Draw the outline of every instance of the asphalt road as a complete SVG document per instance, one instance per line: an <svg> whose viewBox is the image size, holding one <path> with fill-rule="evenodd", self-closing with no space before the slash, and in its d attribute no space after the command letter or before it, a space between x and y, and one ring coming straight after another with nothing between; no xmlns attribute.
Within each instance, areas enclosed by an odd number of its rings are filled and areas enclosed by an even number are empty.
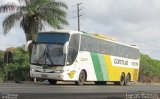
<svg viewBox="0 0 160 99"><path fill-rule="evenodd" d="M149 99L143 97L149 97L152 99L160 98L160 85L154 84L135 84L128 86L122 86L108 85L98 86L91 83L87 84L83 85L85 86L78 86L73 84L75 83L65 83L65 84L60 82L56 85L49 85L49 84L45 82L45 83L40 82L36 83L30 82L26 82L22 83L0 83L0 99L11 99L9 98L5 98L5 96L12 97L18 97L12 99L53 99L53 97L64 99L66 98L69 99L79 99L83 98L88 99L111 99L109 98L116 99L124 99L127 97L131 97L135 99L135 97L141 97L141 99ZM130 99L132 98L127 98ZM152 98L151 96L152 94Z"/></svg>

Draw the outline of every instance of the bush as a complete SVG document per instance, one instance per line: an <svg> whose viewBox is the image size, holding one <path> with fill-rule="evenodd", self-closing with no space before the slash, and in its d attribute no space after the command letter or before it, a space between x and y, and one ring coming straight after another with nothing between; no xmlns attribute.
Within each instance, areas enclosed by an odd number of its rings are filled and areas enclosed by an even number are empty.
<svg viewBox="0 0 160 99"><path fill-rule="evenodd" d="M3 62L4 52L2 51L0 51L0 81L14 80L15 81L20 80L24 81L22 80L29 80L29 69L30 71L29 62L29 54L27 52L23 51L24 50L20 47L15 49L14 48L13 54L13 58L11 63L7 64ZM153 80L155 79L160 78L160 61L158 60L153 59L148 56L149 55L141 54L140 57L140 71L139 80L143 82L150 82L154 81L158 82L157 80ZM160 83L160 80L159 81Z"/></svg>
<svg viewBox="0 0 160 99"><path fill-rule="evenodd" d="M8 64L7 64L2 61L3 59L2 60L2 55L4 55L4 52L1 52L0 57L1 58L0 61L1 59L0 63L2 63L0 69L0 81L4 81L13 80L15 81L20 80L22 81L30 79L29 78L29 54L26 52L22 50L24 49L20 48L16 48L16 49L13 53L13 57L12 62L11 62Z"/></svg>
<svg viewBox="0 0 160 99"><path fill-rule="evenodd" d="M160 61L158 60L153 59L148 56L149 55L141 54L140 57L140 78L139 76L140 79L139 80L143 82L152 82L157 81L155 82L160 82L160 80L158 81L159 80L154 80L154 78L159 78L160 76Z"/></svg>

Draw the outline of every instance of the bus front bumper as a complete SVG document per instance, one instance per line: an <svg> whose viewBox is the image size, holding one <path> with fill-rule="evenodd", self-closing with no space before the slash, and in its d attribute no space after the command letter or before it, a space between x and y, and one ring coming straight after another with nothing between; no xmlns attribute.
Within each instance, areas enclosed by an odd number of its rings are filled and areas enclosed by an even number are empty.
<svg viewBox="0 0 160 99"><path fill-rule="evenodd" d="M33 78L39 78L48 79L61 80L65 80L63 78L63 74L61 73L46 73L38 72L30 71L30 77Z"/></svg>

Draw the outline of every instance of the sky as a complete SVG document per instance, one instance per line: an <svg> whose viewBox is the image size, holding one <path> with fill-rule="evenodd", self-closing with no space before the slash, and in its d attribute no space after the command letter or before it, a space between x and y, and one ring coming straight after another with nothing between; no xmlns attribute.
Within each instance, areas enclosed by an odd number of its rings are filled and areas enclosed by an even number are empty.
<svg viewBox="0 0 160 99"><path fill-rule="evenodd" d="M77 30L77 17L76 19L77 14L76 11L77 9L75 5L78 3L82 3L80 6L80 13L83 15L80 17L80 21L81 31L84 31L92 33L98 33L102 34L107 35L114 38L118 41L126 44L133 45L137 45L142 53L146 54L155 59L156 59L160 60L160 6L160 0L60 0L64 2L68 5L67 16L67 20L68 18L69 25L64 27L64 29L71 30ZM0 18L1 16L0 25L0 50L4 50L8 47L12 47L21 46L21 45L26 43L24 34L23 29L19 28L19 24L16 24L14 28L5 36L3 34L3 30L2 25L3 19L8 15L0 13ZM1 0L1 1L0 5L5 3L9 1L11 1L15 2L17 0ZM45 29L47 30L52 29L49 27Z"/></svg>

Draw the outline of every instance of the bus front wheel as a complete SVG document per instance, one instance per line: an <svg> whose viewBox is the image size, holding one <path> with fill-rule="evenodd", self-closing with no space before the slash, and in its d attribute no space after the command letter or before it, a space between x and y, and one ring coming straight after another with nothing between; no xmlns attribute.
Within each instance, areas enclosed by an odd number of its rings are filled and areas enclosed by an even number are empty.
<svg viewBox="0 0 160 99"><path fill-rule="evenodd" d="M80 86L84 85L84 84L86 80L86 75L84 71L85 70L82 70L79 75L79 80L75 82L77 84L75 85L80 85Z"/></svg>
<svg viewBox="0 0 160 99"><path fill-rule="evenodd" d="M48 82L53 85L55 85L57 82L57 80L48 79Z"/></svg>

